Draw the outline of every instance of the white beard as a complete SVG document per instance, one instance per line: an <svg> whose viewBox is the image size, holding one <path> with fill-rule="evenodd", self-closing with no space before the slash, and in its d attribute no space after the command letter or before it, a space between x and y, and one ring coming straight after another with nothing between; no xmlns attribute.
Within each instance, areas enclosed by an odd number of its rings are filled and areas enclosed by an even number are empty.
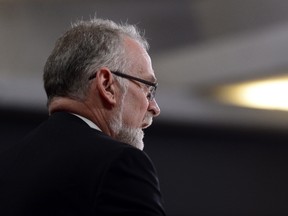
<svg viewBox="0 0 288 216"><path fill-rule="evenodd" d="M129 144L141 150L145 149L144 148L144 141L143 143L144 134L143 130L139 128L133 129L135 128L130 128L128 127L123 125L118 133L115 138L119 141Z"/></svg>
<svg viewBox="0 0 288 216"><path fill-rule="evenodd" d="M110 125L111 129L115 135L114 136L115 139L119 141L133 146L141 150L145 149L144 148L144 144L143 140L144 136L144 132L143 132L142 128L132 128L124 124L123 125L122 116L122 104L121 106L114 116L112 118L110 121Z"/></svg>

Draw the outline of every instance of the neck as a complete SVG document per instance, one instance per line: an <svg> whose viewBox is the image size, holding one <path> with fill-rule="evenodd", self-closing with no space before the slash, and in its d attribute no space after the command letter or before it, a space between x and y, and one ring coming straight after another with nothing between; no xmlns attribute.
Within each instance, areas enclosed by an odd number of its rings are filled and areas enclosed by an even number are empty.
<svg viewBox="0 0 288 216"><path fill-rule="evenodd" d="M57 97L52 100L48 107L49 114L51 114L58 111L68 112L80 115L88 119L98 126L104 133L110 136L114 136L109 126L109 122L106 120L110 118L108 114L104 109L100 109L102 108L95 105L91 104L84 100L84 101L77 100L63 97Z"/></svg>

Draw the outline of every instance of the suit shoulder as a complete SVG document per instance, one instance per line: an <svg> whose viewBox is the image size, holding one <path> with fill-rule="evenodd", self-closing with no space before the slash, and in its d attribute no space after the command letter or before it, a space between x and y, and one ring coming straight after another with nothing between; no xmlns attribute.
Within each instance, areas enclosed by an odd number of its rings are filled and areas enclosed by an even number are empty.
<svg viewBox="0 0 288 216"><path fill-rule="evenodd" d="M105 212L105 215L117 215L116 209L120 209L128 215L165 215L163 206L163 202L158 179L155 169L152 162L146 153L133 147L128 147L124 148L121 148L121 150L107 168L105 174L102 179L99 192L97 195L97 204L101 213Z"/></svg>

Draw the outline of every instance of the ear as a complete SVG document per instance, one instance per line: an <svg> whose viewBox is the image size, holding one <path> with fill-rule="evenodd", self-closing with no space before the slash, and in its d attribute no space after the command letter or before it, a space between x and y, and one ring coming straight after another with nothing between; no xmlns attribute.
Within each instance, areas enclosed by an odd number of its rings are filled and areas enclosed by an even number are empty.
<svg viewBox="0 0 288 216"><path fill-rule="evenodd" d="M112 74L108 68L101 68L96 74L96 78L95 80L98 91L99 91L99 95L108 103L112 105L115 105L117 101L116 100L116 87L115 80Z"/></svg>

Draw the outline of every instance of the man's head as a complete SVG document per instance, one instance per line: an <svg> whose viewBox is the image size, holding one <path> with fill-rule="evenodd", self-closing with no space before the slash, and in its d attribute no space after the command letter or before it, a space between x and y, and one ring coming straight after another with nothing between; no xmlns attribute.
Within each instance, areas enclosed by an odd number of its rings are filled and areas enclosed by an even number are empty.
<svg viewBox="0 0 288 216"><path fill-rule="evenodd" d="M119 140L135 146L140 149L143 149L143 133L142 129L148 127L152 122L152 117L156 116L161 112L154 98L150 98L156 88L156 81L150 58L147 52L148 47L148 43L134 26L125 24L119 26L110 20L94 19L90 21L81 21L73 25L72 28L57 40L55 47L48 59L44 69L44 85L48 99L48 106L52 106L57 101L61 104L61 98L67 99L85 105L85 109L88 109L90 114L86 111L81 110L74 105L74 108L67 103L67 110L88 117L98 125L103 131ZM136 80L126 75L136 77ZM146 83L141 82L141 79L146 80ZM60 107L65 110L63 103Z"/></svg>

